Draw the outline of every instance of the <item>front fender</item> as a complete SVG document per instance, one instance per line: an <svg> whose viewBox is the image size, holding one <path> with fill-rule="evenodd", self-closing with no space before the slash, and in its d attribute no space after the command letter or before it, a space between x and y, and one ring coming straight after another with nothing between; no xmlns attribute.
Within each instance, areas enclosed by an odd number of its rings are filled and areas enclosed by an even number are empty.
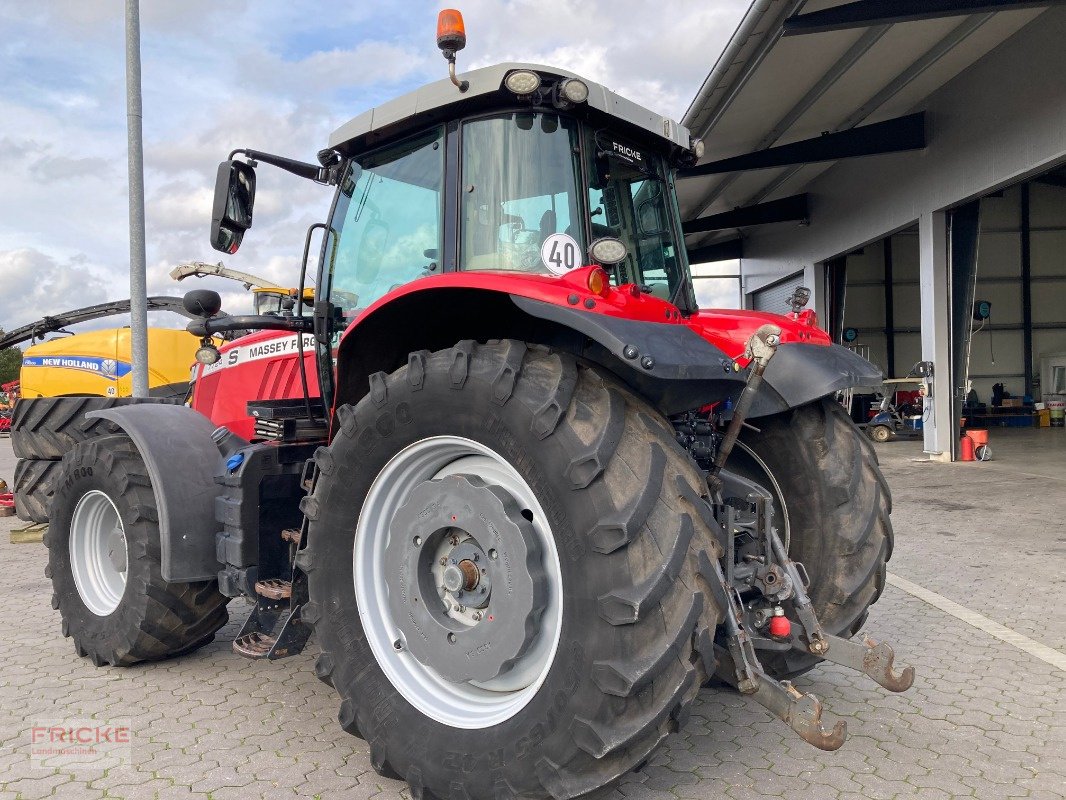
<svg viewBox="0 0 1066 800"><path fill-rule="evenodd" d="M156 404L135 404L90 412L85 416L106 419L118 425L134 442L147 468L156 502L160 535L161 575L167 582L185 582L215 579L221 566L216 558L215 537L216 531L215 506L222 487L213 480L221 457L211 437L215 427L204 415L183 406Z"/></svg>

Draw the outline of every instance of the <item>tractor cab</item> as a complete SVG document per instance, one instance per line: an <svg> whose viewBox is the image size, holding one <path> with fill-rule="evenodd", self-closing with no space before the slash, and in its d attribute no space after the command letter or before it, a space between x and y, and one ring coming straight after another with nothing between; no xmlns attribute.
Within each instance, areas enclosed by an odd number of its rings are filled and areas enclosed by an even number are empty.
<svg viewBox="0 0 1066 800"><path fill-rule="evenodd" d="M305 320L318 340L317 376L327 405L333 404L335 383L344 381L336 362L340 338L367 311L416 284L447 286L463 274L498 275L538 292L537 283L592 279L601 293L613 287L664 304L643 310L641 315L659 320L696 311L673 182L677 166L694 163L703 147L683 127L567 70L512 62L475 70L458 79L441 80L361 114L335 130L315 165L247 149L237 150L219 168L211 244L223 252L235 252L252 221L257 163L268 163L336 189L327 223L311 226L305 244L305 270L313 238L321 240L313 320ZM281 327L263 315L261 328ZM482 313L456 306L456 314ZM583 268L598 268L584 277Z"/></svg>
<svg viewBox="0 0 1066 800"><path fill-rule="evenodd" d="M602 266L612 286L631 285L686 312L695 310L674 190L675 167L694 163L703 148L683 127L571 72L539 65L512 63L483 68L433 83L355 117L335 131L314 165L251 150L237 150L220 166L211 243L222 252L235 252L252 220L257 162L264 162L336 188L328 224L313 226L323 230L318 281L319 314L327 313L332 334L394 290L420 279L456 272L501 272L516 276L554 279L591 265ZM456 40L444 36L442 46L452 65Z"/></svg>
<svg viewBox="0 0 1066 800"><path fill-rule="evenodd" d="M299 292L294 289L283 289L278 287L269 286L265 287L252 287L254 311L256 315L271 315L280 316L286 313L293 313L297 305L301 305L309 309L313 306L314 298L314 290L309 288L303 290L302 299L298 304L295 299Z"/></svg>
<svg viewBox="0 0 1066 800"><path fill-rule="evenodd" d="M673 166L692 157L687 133L672 122L626 102L603 87L557 69L521 64L504 64L468 73L466 92L443 80L350 121L333 135L329 144L340 159L337 196L330 222L330 237L335 239L323 264L323 281L344 311L366 308L398 286L437 273L453 271L501 271L555 278L592 263L605 267L613 285L634 284L656 296L690 308L682 241L673 188ZM403 107L422 110L395 121Z"/></svg>

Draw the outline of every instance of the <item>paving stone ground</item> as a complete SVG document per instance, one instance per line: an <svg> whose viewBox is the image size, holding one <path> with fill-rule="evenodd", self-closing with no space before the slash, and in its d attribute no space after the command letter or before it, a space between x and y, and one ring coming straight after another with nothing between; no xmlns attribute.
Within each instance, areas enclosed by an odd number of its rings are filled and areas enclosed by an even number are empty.
<svg viewBox="0 0 1066 800"><path fill-rule="evenodd" d="M52 797L148 799L330 797L409 798L405 785L375 775L364 743L339 731L334 693L313 676L314 642L302 657L272 663L247 661L232 655L229 644L246 612L239 602L231 605L233 619L213 644L188 657L125 669L97 668L76 656L49 604L50 584L42 575L47 556L41 544L9 544L8 531L22 523L6 518L0 521L0 602L5 630L0 633L0 800ZM836 753L821 753L803 742L756 704L734 693L705 690L681 734L673 736L642 772L631 776L604 797L634 800L790 797L817 800L973 797L988 800L1016 797L1043 800L1066 797L1066 673L891 586L869 616L868 634L893 643L901 662L917 666L917 684L902 696L886 693L863 676L826 664L796 682L823 699L829 712L846 719L851 737ZM1055 649L1066 652L1066 617L1060 610L1066 591L1066 436L1060 432L1051 456L1033 457L1034 431L993 433L997 462L953 466L919 463L920 444L901 442L878 446L895 498L896 550L891 571ZM41 771L29 761L30 728L37 720L59 718L130 719L132 730L132 763L105 771ZM0 476L10 481L14 463L8 439L0 439Z"/></svg>

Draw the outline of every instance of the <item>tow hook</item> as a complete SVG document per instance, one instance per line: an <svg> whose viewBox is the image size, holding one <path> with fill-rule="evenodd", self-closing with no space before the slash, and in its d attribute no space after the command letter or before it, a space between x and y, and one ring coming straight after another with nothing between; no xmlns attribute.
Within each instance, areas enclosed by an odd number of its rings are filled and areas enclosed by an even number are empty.
<svg viewBox="0 0 1066 800"><path fill-rule="evenodd" d="M802 564L791 560L772 522L771 498L764 489L728 471L719 481L729 485L730 494L721 500L723 558L717 561L704 552L700 554L699 570L709 583L718 606L724 612L724 621L713 643L701 642L701 650L709 666L716 666L716 675L767 708L809 743L825 751L840 748L846 737L846 724L839 720L827 728L823 722L823 705L817 697L801 693L790 682L776 680L764 671L757 654L757 650L808 652L835 663L863 672L884 688L894 692L906 691L913 684L915 673L913 666L896 672L891 646L864 638L861 644L826 633L820 624L807 591L811 580ZM757 545L756 552L746 554L738 561L734 538L738 510L751 516L751 523L745 525ZM745 602L740 593L754 591L759 594ZM707 658L706 649L713 650L713 661Z"/></svg>
<svg viewBox="0 0 1066 800"><path fill-rule="evenodd" d="M827 648L821 656L826 660L863 672L884 688L893 692L904 692L913 685L915 674L914 666L908 666L898 673L894 669L894 651L886 642L879 643L865 636L861 643L825 634Z"/></svg>
<svg viewBox="0 0 1066 800"><path fill-rule="evenodd" d="M807 640L807 649L812 653L832 662L863 672L884 688L894 692L901 692L910 688L914 681L915 671L911 665L898 674L894 670L894 652L888 644L876 642L865 637L862 643L849 640L828 634L822 629L804 587L808 582L801 577L798 564L790 559L775 529L770 527L767 532L775 559L791 579L793 595L791 600Z"/></svg>
<svg viewBox="0 0 1066 800"><path fill-rule="evenodd" d="M765 673L754 650L752 639L744 625L744 614L735 591L727 587L725 576L718 561L712 561L705 551L700 553L700 572L708 579L716 600L725 613L725 646L704 642L700 648L713 648L713 657L705 653L704 660L713 663L712 658L717 662L717 675L762 705L787 724L807 742L823 750L831 751L841 747L846 738L846 723L839 719L829 731L822 726L823 706L816 696L800 692L788 681L777 681Z"/></svg>

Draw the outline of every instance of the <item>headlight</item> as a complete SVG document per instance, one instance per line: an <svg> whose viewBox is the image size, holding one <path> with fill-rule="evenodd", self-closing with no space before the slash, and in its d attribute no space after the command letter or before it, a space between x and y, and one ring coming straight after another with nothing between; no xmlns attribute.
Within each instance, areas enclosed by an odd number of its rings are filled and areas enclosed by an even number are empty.
<svg viewBox="0 0 1066 800"><path fill-rule="evenodd" d="M609 237L605 237L594 241L588 250L592 260L600 264L615 264L625 259L628 253L626 245L620 239Z"/></svg>
<svg viewBox="0 0 1066 800"><path fill-rule="evenodd" d="M703 140L699 138L692 140L690 149L697 160L703 157L705 150L705 144Z"/></svg>
<svg viewBox="0 0 1066 800"><path fill-rule="evenodd" d="M210 365L218 362L221 357L219 350L212 344L205 344L198 349L195 354L196 361L205 365Z"/></svg>
<svg viewBox="0 0 1066 800"><path fill-rule="evenodd" d="M541 81L540 77L537 73L527 70L517 70L510 73L505 77L504 84L510 91L518 95L529 95L536 91L541 85Z"/></svg>
<svg viewBox="0 0 1066 800"><path fill-rule="evenodd" d="M589 87L583 81L576 79L567 79L562 84L560 88L560 92L565 99L576 104L583 103L587 101L589 94Z"/></svg>

